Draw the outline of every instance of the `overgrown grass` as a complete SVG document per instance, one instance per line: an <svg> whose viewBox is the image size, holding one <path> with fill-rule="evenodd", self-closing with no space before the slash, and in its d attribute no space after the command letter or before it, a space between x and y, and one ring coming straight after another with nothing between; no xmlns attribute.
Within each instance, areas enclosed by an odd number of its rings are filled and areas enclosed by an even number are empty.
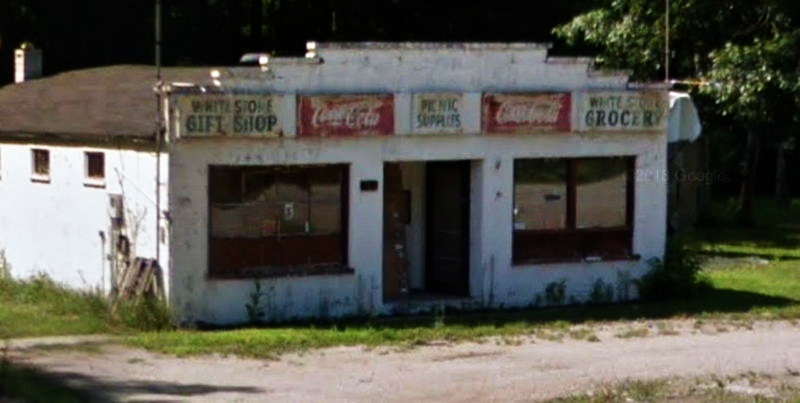
<svg viewBox="0 0 800 403"><path fill-rule="evenodd" d="M113 313L108 300L98 290L75 290L55 282L45 275L38 275L28 279L13 279L7 275L0 275L0 339L22 337L61 335L70 335L167 329L170 325L169 313L163 302L152 299L142 299L121 303Z"/></svg>
<svg viewBox="0 0 800 403"><path fill-rule="evenodd" d="M0 338L70 334L85 334L105 332L109 330L108 310L106 302L98 292L71 290L54 282L47 277L41 275L25 280L15 280L5 276L0 277Z"/></svg>
<svg viewBox="0 0 800 403"><path fill-rule="evenodd" d="M556 333L568 334L567 329L574 324L591 324L596 322L637 319L696 318L706 320L747 321L778 318L800 318L800 260L785 260L796 255L800 258L800 224L800 202L793 203L789 212L782 212L773 204L761 200L759 204L760 227L746 229L729 227L723 221L716 228L699 230L690 240L690 249L703 252L737 252L733 257L755 256L768 259L769 263L731 258L730 254L722 253L725 260L710 265L700 274L709 285L694 297L657 303L638 303L592 307L579 307L487 312L448 312L444 315L390 318L374 318L369 320L341 321L335 324L293 324L259 328L207 331L180 330L172 332L144 333L133 336L128 340L133 345L170 354L183 355L216 353L260 357L269 357L290 351L341 345L413 345L441 341L481 340L490 336L505 338L541 334L556 328Z"/></svg>

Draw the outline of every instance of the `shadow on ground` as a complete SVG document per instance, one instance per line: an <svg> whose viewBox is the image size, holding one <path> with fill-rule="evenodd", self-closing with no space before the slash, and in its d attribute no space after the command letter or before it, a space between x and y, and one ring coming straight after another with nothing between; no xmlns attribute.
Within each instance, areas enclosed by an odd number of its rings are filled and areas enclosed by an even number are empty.
<svg viewBox="0 0 800 403"><path fill-rule="evenodd" d="M96 401L100 402L127 401L133 396L146 396L149 401L174 401L189 397L201 397L215 393L228 392L234 393L263 394L270 391L259 388L227 385L223 386L202 384L183 384L161 381L113 381L74 372L54 370L46 371L24 364L3 360L0 364L0 402L7 398L11 401L50 402L77 402Z"/></svg>

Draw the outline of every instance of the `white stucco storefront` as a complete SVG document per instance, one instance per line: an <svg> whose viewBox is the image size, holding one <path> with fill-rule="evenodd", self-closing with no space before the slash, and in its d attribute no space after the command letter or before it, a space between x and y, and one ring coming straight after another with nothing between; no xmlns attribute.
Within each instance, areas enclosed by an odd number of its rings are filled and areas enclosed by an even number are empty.
<svg viewBox="0 0 800 403"><path fill-rule="evenodd" d="M666 89L656 86L632 86L624 73L593 71L587 58L548 58L546 46L531 44L378 44L313 44L305 59L273 58L265 66L216 70L208 83L176 84L166 86L168 112L170 257L168 298L182 322L232 323L247 320L245 305L258 277L264 288L264 310L268 320L392 313L443 304L461 307L518 307L546 303L546 287L561 284L564 303L586 301L599 280L615 289L614 299L634 298L636 291L629 281L647 271L647 260L663 255L666 232ZM303 175L302 195L289 202L289 178ZM301 239L307 264L299 264L288 240ZM327 182L312 179L326 167L339 167ZM619 175L604 172L605 167L619 167ZM322 247L322 236L336 237Z"/></svg>

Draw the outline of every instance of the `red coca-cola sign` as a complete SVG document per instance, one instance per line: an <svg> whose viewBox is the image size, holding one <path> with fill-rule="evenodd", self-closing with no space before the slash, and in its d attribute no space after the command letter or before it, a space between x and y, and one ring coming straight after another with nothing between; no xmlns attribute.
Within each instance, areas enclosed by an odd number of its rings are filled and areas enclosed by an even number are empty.
<svg viewBox="0 0 800 403"><path fill-rule="evenodd" d="M393 95L387 94L379 95L335 95L313 96L300 96L298 103L298 137L306 137L348 136L369 135L390 135L394 133L394 102Z"/></svg>
<svg viewBox="0 0 800 403"><path fill-rule="evenodd" d="M489 133L518 133L522 134L532 132L569 132L571 128L571 93L520 93L518 94L485 94L483 98L483 131Z"/></svg>

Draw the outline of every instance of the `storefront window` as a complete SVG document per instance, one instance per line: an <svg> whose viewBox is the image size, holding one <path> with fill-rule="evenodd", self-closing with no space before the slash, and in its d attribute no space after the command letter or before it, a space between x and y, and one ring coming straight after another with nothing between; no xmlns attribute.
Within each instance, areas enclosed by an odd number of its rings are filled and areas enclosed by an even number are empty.
<svg viewBox="0 0 800 403"><path fill-rule="evenodd" d="M563 160L551 159L539 159L535 160L519 160L515 162L514 211L514 228L520 230L563 229L566 228L567 178L567 166Z"/></svg>
<svg viewBox="0 0 800 403"><path fill-rule="evenodd" d="M306 270L318 266L345 265L346 242L342 223L346 222L344 197L347 169L344 165L295 167L234 167L212 166L209 173L210 211L210 273L212 277L243 277L254 276L278 269L283 272L294 268Z"/></svg>
<svg viewBox="0 0 800 403"><path fill-rule="evenodd" d="M591 258L608 259L628 258L631 254L632 223L633 172L635 159L631 157L610 158L554 159L527 159L514 161L514 222L513 259L515 263L578 260Z"/></svg>
<svg viewBox="0 0 800 403"><path fill-rule="evenodd" d="M626 226L627 168L627 160L620 158L593 158L591 159L581 159L577 164L576 199L576 228L610 228Z"/></svg>

